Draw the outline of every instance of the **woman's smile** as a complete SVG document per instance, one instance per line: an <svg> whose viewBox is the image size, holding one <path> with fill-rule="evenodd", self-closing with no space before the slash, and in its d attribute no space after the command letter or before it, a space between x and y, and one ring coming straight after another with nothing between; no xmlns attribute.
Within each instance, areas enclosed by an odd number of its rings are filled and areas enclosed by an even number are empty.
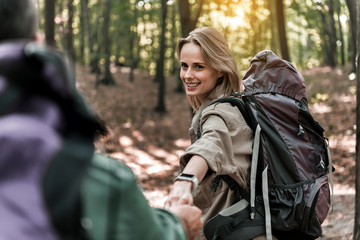
<svg viewBox="0 0 360 240"><path fill-rule="evenodd" d="M196 83L192 82L185 82L185 83L188 89L189 87L189 91L191 89L194 89L202 83L200 82Z"/></svg>

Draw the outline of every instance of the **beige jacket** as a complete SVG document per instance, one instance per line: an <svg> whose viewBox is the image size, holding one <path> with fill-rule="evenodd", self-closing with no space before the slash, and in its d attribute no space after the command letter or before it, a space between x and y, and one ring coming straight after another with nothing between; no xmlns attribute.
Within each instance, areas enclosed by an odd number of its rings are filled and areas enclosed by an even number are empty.
<svg viewBox="0 0 360 240"><path fill-rule="evenodd" d="M238 184L247 189L247 185L249 178L250 156L252 152L253 133L246 123L239 110L228 103L219 103L208 106L209 104L223 96L215 91L202 105L193 118L189 132L191 140L191 146L187 148L186 153L181 157L180 162L181 170L185 167L192 155L196 154L202 156L207 162L210 169L196 191L194 197L194 204L200 208L203 212L203 219L204 223L214 216L220 211L230 206L233 202L235 196L233 191L229 189L228 185L222 180L221 180L215 192L211 188L214 178L218 175L228 175L234 179ZM197 140L197 135L199 120L200 119L201 138Z"/></svg>

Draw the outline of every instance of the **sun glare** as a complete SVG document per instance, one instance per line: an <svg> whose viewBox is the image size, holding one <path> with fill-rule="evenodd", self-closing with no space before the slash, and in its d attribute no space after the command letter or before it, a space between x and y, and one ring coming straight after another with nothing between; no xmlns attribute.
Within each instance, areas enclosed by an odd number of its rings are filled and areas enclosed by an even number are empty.
<svg viewBox="0 0 360 240"><path fill-rule="evenodd" d="M240 26L244 26L245 24L244 18L245 18L243 9L240 7L239 7L235 9L235 14L237 14L233 17L226 17L230 27L235 29L239 27Z"/></svg>
<svg viewBox="0 0 360 240"><path fill-rule="evenodd" d="M219 26L228 28L230 30L235 30L242 26L246 26L247 25L245 13L247 7L248 7L249 3L246 1L240 1L236 2L233 0L231 5L227 6L222 6L220 8L217 4L210 5L210 17L213 21L215 25L215 26ZM227 14L227 12L232 12L231 14Z"/></svg>

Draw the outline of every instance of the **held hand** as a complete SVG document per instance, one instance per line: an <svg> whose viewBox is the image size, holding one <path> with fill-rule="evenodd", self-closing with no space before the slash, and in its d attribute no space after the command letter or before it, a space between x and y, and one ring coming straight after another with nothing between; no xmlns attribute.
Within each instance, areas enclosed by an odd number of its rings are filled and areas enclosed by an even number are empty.
<svg viewBox="0 0 360 240"><path fill-rule="evenodd" d="M191 182L185 181L176 181L173 186L173 188L168 198L165 203L165 208L169 208L173 206L182 205L192 205L193 203L193 197L191 192L192 184Z"/></svg>
<svg viewBox="0 0 360 240"><path fill-rule="evenodd" d="M190 240L194 238L200 231L203 225L201 218L202 213L200 209L194 206L184 205L178 205L169 208L169 211L173 212L182 222L187 238L187 240Z"/></svg>

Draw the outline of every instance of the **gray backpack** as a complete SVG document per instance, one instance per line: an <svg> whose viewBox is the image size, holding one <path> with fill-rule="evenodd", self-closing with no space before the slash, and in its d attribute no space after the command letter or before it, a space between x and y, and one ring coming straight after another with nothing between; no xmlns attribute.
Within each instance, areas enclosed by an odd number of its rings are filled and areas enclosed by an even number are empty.
<svg viewBox="0 0 360 240"><path fill-rule="evenodd" d="M228 102L238 107L248 124L254 130L254 138L249 192L244 191L230 177L218 176L228 183L231 188L237 188L242 200L236 204L243 207L234 208L234 205L218 214L207 222L203 228L207 239L249 239L266 233L267 239L272 239L271 234L280 239L315 239L323 234L321 225L328 213L331 201L330 190L332 186L332 174L333 168L327 140L324 136L324 130L318 122L314 119L309 111L307 100L304 80L300 73L288 62L278 58L272 51L266 50L259 53L250 61L251 65L244 77L243 81L245 88L243 92L230 97L221 99L216 102Z"/></svg>

